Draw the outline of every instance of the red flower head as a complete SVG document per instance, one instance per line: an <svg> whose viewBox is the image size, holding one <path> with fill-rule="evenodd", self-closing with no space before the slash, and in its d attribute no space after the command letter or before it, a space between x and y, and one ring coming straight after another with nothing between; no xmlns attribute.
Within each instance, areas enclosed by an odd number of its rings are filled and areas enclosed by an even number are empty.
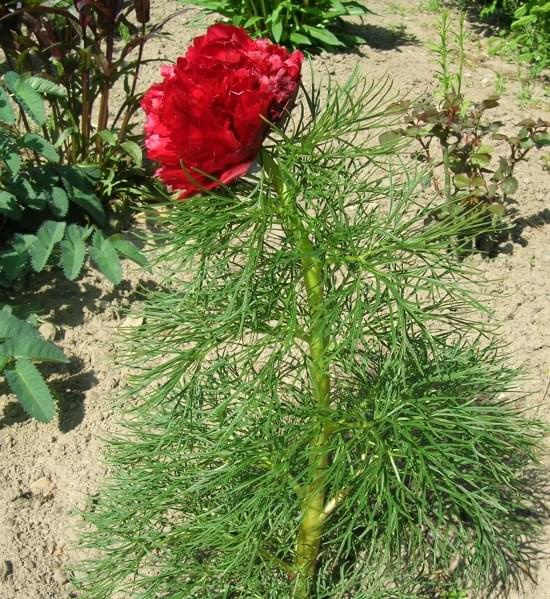
<svg viewBox="0 0 550 599"><path fill-rule="evenodd" d="M184 57L179 58L175 66L162 66L163 81L150 87L142 101L142 107L146 113L145 140L148 157L162 164L155 174L174 189L181 190L180 199L230 182L245 174L254 160L270 128L266 121L274 123L280 119L285 109L294 99L298 89L303 56L298 50L291 54L285 49L266 40L252 40L243 29L221 23L210 27L205 35L196 38Z"/></svg>

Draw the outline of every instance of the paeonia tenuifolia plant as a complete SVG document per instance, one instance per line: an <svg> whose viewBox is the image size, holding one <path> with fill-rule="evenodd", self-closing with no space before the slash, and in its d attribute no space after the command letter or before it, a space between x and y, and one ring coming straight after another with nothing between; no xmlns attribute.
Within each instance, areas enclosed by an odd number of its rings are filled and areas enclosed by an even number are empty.
<svg viewBox="0 0 550 599"><path fill-rule="evenodd" d="M253 41L241 30L229 25L211 26L144 96L147 150L176 196L159 214L158 270L163 282L144 297L139 325L129 331L126 363L136 370L127 395L133 399L126 432L111 444L112 478L86 514L91 527L84 543L94 551L77 581L82 597L297 599L452 597L468 588L476 596L515 577L527 557L524 541L537 528L538 498L534 464L542 428L517 410L516 371L503 364L490 329L483 325L470 280L476 272L468 260L457 261L450 240L480 223L475 210L457 219L441 219L439 201L422 195L423 174L400 162L398 146L375 141L402 113L388 82L369 83L357 76L344 85L299 86L302 57L264 41Z"/></svg>

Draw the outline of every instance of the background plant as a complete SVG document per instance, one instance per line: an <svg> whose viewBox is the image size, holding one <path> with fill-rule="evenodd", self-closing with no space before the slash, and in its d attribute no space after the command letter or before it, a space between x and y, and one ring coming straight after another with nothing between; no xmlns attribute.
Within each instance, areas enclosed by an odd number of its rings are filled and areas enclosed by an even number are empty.
<svg viewBox="0 0 550 599"><path fill-rule="evenodd" d="M459 4L464 9L469 11L478 7L481 19L496 25L500 28L498 41L492 44L493 50L500 52L513 58L518 59L531 65L530 69L532 75L541 75L550 67L550 2L546 0L486 0L475 3L460 0Z"/></svg>
<svg viewBox="0 0 550 599"><path fill-rule="evenodd" d="M134 244L117 234L107 237L100 228L106 226L106 215L102 203L96 194L99 169L95 166L62 164L59 148L61 144L59 140L53 145L42 133L47 119L45 97L63 97L65 92L62 86L38 76L23 77L12 71L4 75L0 90L0 231L2 235L0 245L0 285L8 286L23 278L30 268L37 273L53 262L58 263L67 278L73 280L79 277L88 254L100 271L115 285L123 279L119 255L128 258L147 268L147 260ZM17 118L17 110L25 125L22 131Z"/></svg>
<svg viewBox="0 0 550 599"><path fill-rule="evenodd" d="M139 105L140 94L136 92L139 74L143 63L143 47L151 37L159 33L163 23L150 24L149 3L141 0L118 0L114 2L83 0L56 0L52 2L6 2L0 10L0 44L4 52L8 68L20 74L33 74L56 83L63 92L49 97L48 119L42 124L42 134L50 143L55 143L63 163L74 165L83 163L97 165L100 175L96 180L97 191L102 202L114 209L143 194L150 179L142 168L140 135L135 133L133 116ZM115 88L123 92L122 100L112 96Z"/></svg>
<svg viewBox="0 0 550 599"><path fill-rule="evenodd" d="M440 216L439 201L418 201L424 174L399 165L395 143L375 144L378 132L394 125L398 110L387 84L354 80L344 87L329 86L326 103L315 88L301 98L293 120L268 143L260 158L263 169L235 186L170 205L162 219L159 264L167 275L163 286L144 297L142 325L129 331L126 361L135 371L129 395L142 401L129 415L128 429L110 448L114 477L86 515L93 527L85 542L95 553L77 584L83 598L124 597L314 599L451 596L467 588L475 596L510 578L525 557L524 540L536 528L537 486L529 477L541 430L516 409L515 371L505 366L491 331L478 318L479 301L460 279L475 276L471 267L448 251L449 239L485 227L476 211L463 212L461 219Z"/></svg>
<svg viewBox="0 0 550 599"><path fill-rule="evenodd" d="M438 58L438 69L436 75L439 82L439 99L430 96L416 103L404 120L405 126L392 133L416 139L421 148L415 155L429 166L436 190L452 209L461 212L476 208L498 227L507 213L508 198L518 190L518 182L514 175L515 166L525 158L532 149L549 145L548 123L540 119L536 121L528 118L519 123L516 134L508 135L501 132L506 123L487 117L487 111L498 106L498 97L490 96L481 102L471 103L466 99L462 84L464 60L464 21L462 17L456 34L452 33L453 25L447 13L443 13L438 42L433 48ZM443 175L443 184L438 183L437 172L441 167ZM464 242L476 241L475 235L468 235Z"/></svg>
<svg viewBox="0 0 550 599"><path fill-rule="evenodd" d="M7 305L0 310L0 374L4 377L12 391L29 416L41 422L48 422L53 419L55 412L54 394L48 386L36 364L65 364L69 361L63 352L55 345L44 339L32 324L15 316Z"/></svg>
<svg viewBox="0 0 550 599"><path fill-rule="evenodd" d="M227 17L235 25L244 27L255 36L272 38L275 42L296 47L323 46L334 47L365 42L362 38L341 30L342 16L363 16L369 12L364 5L354 0L316 0L297 2L290 0L193 0L185 4L192 4Z"/></svg>

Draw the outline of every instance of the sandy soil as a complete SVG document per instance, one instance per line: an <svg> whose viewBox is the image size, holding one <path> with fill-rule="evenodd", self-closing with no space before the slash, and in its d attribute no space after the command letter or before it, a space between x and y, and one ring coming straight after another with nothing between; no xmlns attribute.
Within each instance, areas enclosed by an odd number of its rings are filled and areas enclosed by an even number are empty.
<svg viewBox="0 0 550 599"><path fill-rule="evenodd" d="M147 274L128 269L126 283L114 290L99 276L91 272L79 283L71 283L47 273L34 279L29 289L10 298L14 301L33 305L44 320L43 333L60 345L71 359L69 368L50 370L52 385L61 397L58 420L46 426L27 419L2 382L0 384L0 599L61 599L78 596L71 589L64 569L76 555L72 546L80 520L76 513L99 488L107 470L102 461L103 438L116 427L117 413L114 403L118 390L125 385L125 371L116 365L116 331L120 324L133 324L122 313L138 298L136 287L147 280ZM510 344L514 362L526 364L530 372L531 406L537 406L539 416L550 421L550 242L550 176L543 168L543 154L535 152L519 170L520 187L517 193L517 236L504 244L495 259L477 259L487 279L486 291L492 297L495 316L503 321L503 336ZM339 80L347 77L357 65L362 72L374 78L389 73L400 91L415 95L433 87L434 58L428 47L435 39L438 16L421 8L428 3L414 0L369 0L368 5L374 12L364 30L371 42L350 53L322 54L312 62L318 75L328 72ZM528 115L539 115L550 121L548 101L540 82L527 87L518 77L517 67L488 55L488 43L474 27L469 29L466 73L467 95L475 101L503 86L501 105L494 113L505 121L517 122ZM183 52L189 40L200 31L188 23L197 14L191 9L167 25L167 36L151 42L147 56L170 61ZM538 566L537 586L526 581L524 592L513 593L512 599L546 599L550 593L550 561L543 554ZM161 18L181 6L173 0L152 0L154 19ZM147 65L140 84L144 88L157 79L158 65ZM540 550L550 550L550 528Z"/></svg>

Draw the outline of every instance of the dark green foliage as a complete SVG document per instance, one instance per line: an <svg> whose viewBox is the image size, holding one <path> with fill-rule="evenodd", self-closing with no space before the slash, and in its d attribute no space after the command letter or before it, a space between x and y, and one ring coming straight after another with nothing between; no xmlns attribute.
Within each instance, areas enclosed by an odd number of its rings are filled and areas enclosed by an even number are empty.
<svg viewBox="0 0 550 599"><path fill-rule="evenodd" d="M474 3L464 0L459 0L460 5L467 10L479 7L479 16L483 19L502 28L503 42L500 46L505 53L531 64L533 73L538 76L550 67L550 2L546 0L485 0Z"/></svg>
<svg viewBox="0 0 550 599"><path fill-rule="evenodd" d="M55 405L52 393L34 363L65 363L69 361L58 347L44 339L32 325L25 321L17 318L5 307L0 312L0 374L4 376L11 390L15 395L27 413L32 417L42 422L51 421L55 414Z"/></svg>
<svg viewBox="0 0 550 599"><path fill-rule="evenodd" d="M459 596L466 587L476 598L499 581L509 583L526 558L523 541L536 530L537 486L528 480L543 430L517 409L516 372L505 365L489 328L479 322L480 305L461 277L475 277L475 271L448 251L449 240L482 225L476 211L464 212L461 219L439 218L438 202L418 200L423 174L390 165L397 151L391 142L376 146L377 133L393 126L400 107L389 99L387 86L354 82L343 88L330 87L325 108L315 90L298 104L296 118L267 150L279 174L251 176L234 188L169 205L162 220L159 265L165 274L164 286L147 294L142 308L143 324L128 332L126 363L136 370L128 394L141 402L128 416L128 430L112 442L110 456L115 475L86 514L93 529L84 542L96 552L77 583L82 598L183 599L287 599L307 596L295 593L297 537L314 461L326 454L324 520L317 573L307 597L318 599L402 599ZM323 407L313 400L311 338L323 331L323 359L330 378L330 402ZM304 261L320 264L322 290L314 319L304 285ZM292 222L307 232L298 245ZM327 432L324 445L315 445L321 430ZM292 200L296 212L285 209Z"/></svg>
<svg viewBox="0 0 550 599"><path fill-rule="evenodd" d="M29 269L39 273L52 263L59 263L66 277L75 280L82 271L88 250L88 239L95 230L94 244L90 247L89 252L95 264L115 285L122 280L119 254L147 267L146 259L133 244L127 241L120 245L120 236L113 237L119 244L120 250L106 238L103 243L112 247L112 251L97 253L95 241L101 234L95 225L106 226L106 217L102 202L96 195L98 171L95 167L61 164L58 149L40 133L38 128L31 129L32 123L43 126L46 112L43 95L49 88L49 82L38 77L22 77L11 71L4 76L5 88L0 83L0 229L2 236L0 243L0 285L8 286L23 278ZM27 132L21 131L16 122L17 106L25 117Z"/></svg>
<svg viewBox="0 0 550 599"><path fill-rule="evenodd" d="M351 45L364 42L363 38L343 32L336 27L342 23L342 16L363 16L369 12L363 4L354 0L328 0L295 2L291 0L192 0L184 4L193 4L229 18L234 25L242 26L255 36L272 38L275 42L294 47L333 47Z"/></svg>

